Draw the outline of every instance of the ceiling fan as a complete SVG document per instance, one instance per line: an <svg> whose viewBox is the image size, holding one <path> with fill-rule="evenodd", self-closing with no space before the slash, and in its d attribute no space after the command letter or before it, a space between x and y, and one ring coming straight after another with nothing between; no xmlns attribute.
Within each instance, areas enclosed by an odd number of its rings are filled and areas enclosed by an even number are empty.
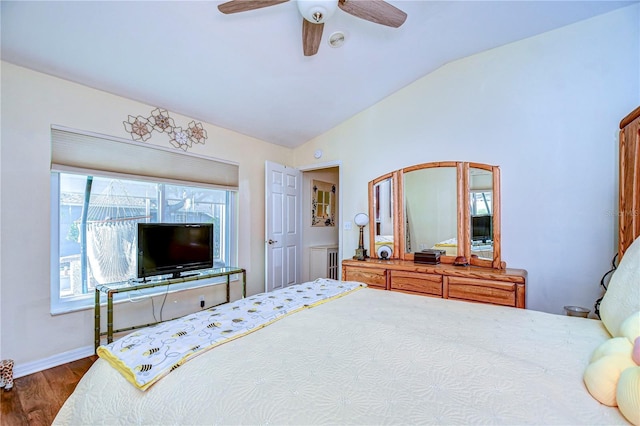
<svg viewBox="0 0 640 426"><path fill-rule="evenodd" d="M406 13L383 0L295 0L303 19L302 36L304 56L311 56L317 53L320 43L325 21L339 8L345 12L365 20L395 28L400 27L405 21L407 17ZM290 0L231 0L217 6L221 13L228 14L249 11L283 3Z"/></svg>

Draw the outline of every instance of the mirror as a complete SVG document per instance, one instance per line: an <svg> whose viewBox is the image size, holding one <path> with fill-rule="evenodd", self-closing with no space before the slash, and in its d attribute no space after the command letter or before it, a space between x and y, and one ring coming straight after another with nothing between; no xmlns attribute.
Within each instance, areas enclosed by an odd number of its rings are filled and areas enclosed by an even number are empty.
<svg viewBox="0 0 640 426"><path fill-rule="evenodd" d="M403 174L403 191L404 224L404 253L411 253L427 249L444 249L447 255L456 256L457 252L457 213L458 209L457 196L457 167L430 167L410 171Z"/></svg>
<svg viewBox="0 0 640 426"><path fill-rule="evenodd" d="M396 202L395 181L395 172L381 177L375 180L370 182L369 194L370 202L370 239L373 243L370 251L372 256L384 259L388 259L396 257L395 239L395 225L396 221L395 206Z"/></svg>
<svg viewBox="0 0 640 426"><path fill-rule="evenodd" d="M413 261L414 253L427 249L439 249L445 252L440 258L441 263L453 263L457 256L463 256L469 265L502 269L506 267L500 256L500 172L498 167L479 163L457 162L434 162L415 165L383 175L369 183L370 251L372 257Z"/></svg>
<svg viewBox="0 0 640 426"><path fill-rule="evenodd" d="M469 170L469 203L471 246L471 256L477 256L478 259L493 260L494 245L493 236L493 171L472 167Z"/></svg>

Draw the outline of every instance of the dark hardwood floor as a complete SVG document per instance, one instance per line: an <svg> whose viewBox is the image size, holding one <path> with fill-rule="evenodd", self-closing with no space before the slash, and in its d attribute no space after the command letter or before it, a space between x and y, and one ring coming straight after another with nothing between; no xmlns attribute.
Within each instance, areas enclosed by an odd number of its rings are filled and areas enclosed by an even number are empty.
<svg viewBox="0 0 640 426"><path fill-rule="evenodd" d="M96 355L22 377L14 380L14 388L10 391L0 390L0 424L9 426L18 425L50 425L65 401L75 388L81 378L97 358Z"/></svg>

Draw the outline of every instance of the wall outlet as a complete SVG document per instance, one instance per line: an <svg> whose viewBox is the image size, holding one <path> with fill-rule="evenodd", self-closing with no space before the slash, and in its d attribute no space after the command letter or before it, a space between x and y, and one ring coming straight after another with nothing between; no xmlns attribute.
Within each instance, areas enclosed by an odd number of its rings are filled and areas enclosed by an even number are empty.
<svg viewBox="0 0 640 426"><path fill-rule="evenodd" d="M421 251L426 249L426 245L424 244L419 244L419 248Z"/></svg>
<svg viewBox="0 0 640 426"><path fill-rule="evenodd" d="M352 228L352 223L349 221L345 221L344 224L344 230L351 230Z"/></svg>

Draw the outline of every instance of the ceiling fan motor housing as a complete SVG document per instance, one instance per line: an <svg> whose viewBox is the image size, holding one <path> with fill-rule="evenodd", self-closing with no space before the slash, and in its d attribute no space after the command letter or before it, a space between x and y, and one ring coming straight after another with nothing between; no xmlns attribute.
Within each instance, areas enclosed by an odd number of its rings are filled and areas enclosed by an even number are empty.
<svg viewBox="0 0 640 426"><path fill-rule="evenodd" d="M297 0L298 8L303 18L312 23L317 24L323 23L333 15L338 6L338 0Z"/></svg>

